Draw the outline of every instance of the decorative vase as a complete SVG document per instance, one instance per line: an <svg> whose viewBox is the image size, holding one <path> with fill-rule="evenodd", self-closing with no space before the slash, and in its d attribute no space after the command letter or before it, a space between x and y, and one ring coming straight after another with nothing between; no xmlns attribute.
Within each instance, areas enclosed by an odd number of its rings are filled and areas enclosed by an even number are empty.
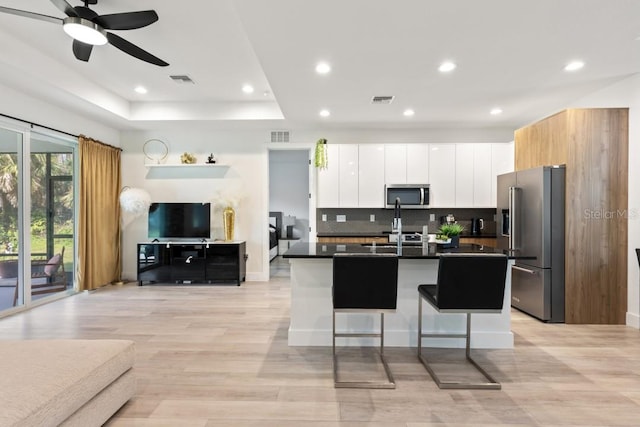
<svg viewBox="0 0 640 427"><path fill-rule="evenodd" d="M234 240L234 233L235 211L231 206L227 206L223 211L224 237L225 241L229 242Z"/></svg>

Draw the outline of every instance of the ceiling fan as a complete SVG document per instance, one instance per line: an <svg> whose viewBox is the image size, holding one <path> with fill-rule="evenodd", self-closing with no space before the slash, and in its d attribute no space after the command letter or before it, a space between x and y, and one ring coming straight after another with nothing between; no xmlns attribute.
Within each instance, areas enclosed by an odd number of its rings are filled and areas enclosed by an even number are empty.
<svg viewBox="0 0 640 427"><path fill-rule="evenodd" d="M65 32L73 38L73 52L76 58L83 61L88 61L94 45L101 45L109 43L120 50L143 61L160 66L168 66L168 63L131 43L119 36L105 30L127 30L140 28L150 25L158 20L158 14L153 10L120 13L104 15L99 15L88 7L97 4L98 0L83 0L84 6L72 6L65 0L50 0L56 7L68 16L64 19L32 12L0 6L0 12L22 16L62 25Z"/></svg>

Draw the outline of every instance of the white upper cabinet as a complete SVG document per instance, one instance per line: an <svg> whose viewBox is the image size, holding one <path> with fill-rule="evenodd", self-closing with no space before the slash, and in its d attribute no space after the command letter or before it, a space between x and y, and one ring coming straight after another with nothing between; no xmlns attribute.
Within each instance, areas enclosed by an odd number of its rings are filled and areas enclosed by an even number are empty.
<svg viewBox="0 0 640 427"><path fill-rule="evenodd" d="M408 184L429 184L429 144L416 144L406 144L406 179Z"/></svg>
<svg viewBox="0 0 640 427"><path fill-rule="evenodd" d="M496 164L504 164L497 169L506 167L503 158L506 153L503 148L506 144L476 143L466 143L464 144L456 144L456 207L475 207L490 208L496 206L495 188L496 184Z"/></svg>
<svg viewBox="0 0 640 427"><path fill-rule="evenodd" d="M365 207L384 208L384 186L385 184L383 171L385 167L385 146L382 144L360 144L358 153L359 167L358 188L359 186L358 197L358 207Z"/></svg>
<svg viewBox="0 0 640 427"><path fill-rule="evenodd" d="M474 207L474 152L475 144L455 144L455 207Z"/></svg>
<svg viewBox="0 0 640 427"><path fill-rule="evenodd" d="M430 206L450 208L496 207L496 175L514 171L514 143L411 144L349 144L327 145L328 155L328 169L318 171L318 207L359 207L384 208L384 184L430 184Z"/></svg>
<svg viewBox="0 0 640 427"><path fill-rule="evenodd" d="M430 194L430 207L454 207L456 202L455 193L456 187L455 183L456 177L456 149L455 144L429 144L429 174Z"/></svg>
<svg viewBox="0 0 640 427"><path fill-rule="evenodd" d="M339 188L340 184L339 169L339 145L326 144L328 167L325 169L317 169L317 207L324 208L339 207Z"/></svg>
<svg viewBox="0 0 640 427"><path fill-rule="evenodd" d="M339 207L358 207L358 170L359 166L358 155L358 144L339 144Z"/></svg>
<svg viewBox="0 0 640 427"><path fill-rule="evenodd" d="M384 144L384 178L385 184L407 184L407 148L406 144Z"/></svg>
<svg viewBox="0 0 640 427"><path fill-rule="evenodd" d="M495 198L492 200L492 185L496 180L492 173L492 144L488 143L480 143L474 144L473 159L473 207L496 207Z"/></svg>
<svg viewBox="0 0 640 427"><path fill-rule="evenodd" d="M497 176L505 173L514 172L514 145L512 141L511 143L492 143L492 159L491 157L492 172L491 172L493 179L491 183L492 184L491 191L491 206L497 206Z"/></svg>

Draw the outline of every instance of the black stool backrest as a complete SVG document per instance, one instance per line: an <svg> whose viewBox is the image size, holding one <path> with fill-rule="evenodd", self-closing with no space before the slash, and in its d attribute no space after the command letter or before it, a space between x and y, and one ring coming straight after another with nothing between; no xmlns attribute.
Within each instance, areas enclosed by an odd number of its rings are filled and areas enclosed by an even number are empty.
<svg viewBox="0 0 640 427"><path fill-rule="evenodd" d="M436 294L436 301L439 309L482 310L501 310L503 305L507 265L507 256L502 254L442 254L439 260L438 276Z"/></svg>
<svg viewBox="0 0 640 427"><path fill-rule="evenodd" d="M395 309L397 300L398 258L393 254L336 254L333 258L333 309L379 309L388 310Z"/></svg>

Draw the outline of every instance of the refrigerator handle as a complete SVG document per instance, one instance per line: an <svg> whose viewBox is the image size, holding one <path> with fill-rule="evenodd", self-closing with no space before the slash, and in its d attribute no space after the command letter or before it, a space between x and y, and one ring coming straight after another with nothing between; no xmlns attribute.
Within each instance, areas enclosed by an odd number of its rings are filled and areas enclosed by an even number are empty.
<svg viewBox="0 0 640 427"><path fill-rule="evenodd" d="M518 187L509 187L509 215L510 219L509 224L509 249L514 250L518 249L519 245L519 214L520 216L519 207L519 196Z"/></svg>
<svg viewBox="0 0 640 427"><path fill-rule="evenodd" d="M508 206L509 212L508 216L509 220L508 229L508 250L514 250L513 243L513 224L514 220L513 211L513 203L515 187L509 187L509 202Z"/></svg>

